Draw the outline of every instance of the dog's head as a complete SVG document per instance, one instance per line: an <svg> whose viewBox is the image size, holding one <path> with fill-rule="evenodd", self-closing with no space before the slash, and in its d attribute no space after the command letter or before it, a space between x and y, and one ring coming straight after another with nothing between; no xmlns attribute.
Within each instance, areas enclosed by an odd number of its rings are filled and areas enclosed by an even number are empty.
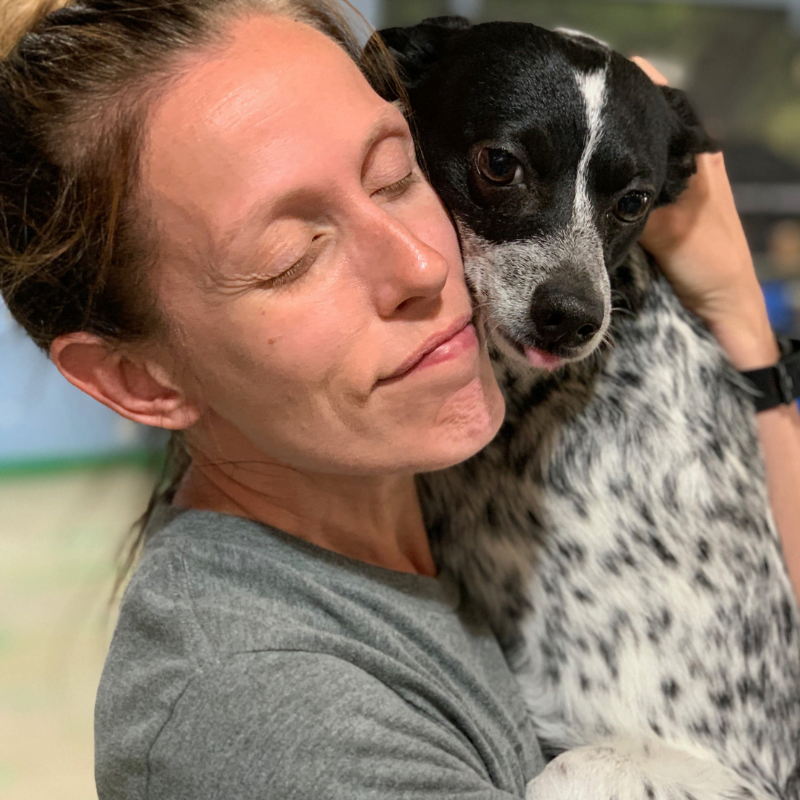
<svg viewBox="0 0 800 800"><path fill-rule="evenodd" d="M396 61L408 95L421 158L432 183L455 218L461 236L467 276L479 302L488 308L490 323L510 349L526 356L532 364L549 369L585 357L600 343L610 321L612 275L642 231L650 209L675 200L695 170L695 154L716 149L679 90L655 86L636 65L598 41L574 32L553 32L525 23L471 24L461 17L429 19L414 27L383 30L380 34Z"/></svg>

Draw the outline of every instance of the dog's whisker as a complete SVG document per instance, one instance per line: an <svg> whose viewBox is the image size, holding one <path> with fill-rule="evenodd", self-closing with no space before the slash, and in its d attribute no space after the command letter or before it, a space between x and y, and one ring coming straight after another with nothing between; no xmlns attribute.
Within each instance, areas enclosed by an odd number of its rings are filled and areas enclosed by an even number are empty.
<svg viewBox="0 0 800 800"><path fill-rule="evenodd" d="M607 330L604 335L602 340L604 344L612 348L616 348L616 341L611 331Z"/></svg>
<svg viewBox="0 0 800 800"><path fill-rule="evenodd" d="M634 318L635 314L630 308L623 306L612 306L611 310L611 314L620 314L629 316Z"/></svg>

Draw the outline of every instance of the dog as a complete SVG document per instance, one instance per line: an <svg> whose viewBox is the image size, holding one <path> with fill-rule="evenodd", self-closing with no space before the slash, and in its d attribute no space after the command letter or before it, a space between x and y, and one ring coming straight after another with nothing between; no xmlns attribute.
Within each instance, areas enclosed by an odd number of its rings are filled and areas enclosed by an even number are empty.
<svg viewBox="0 0 800 800"><path fill-rule="evenodd" d="M656 85L633 63L590 36L518 23L471 24L461 17L444 17L379 32L403 79L420 160L459 229L465 269L508 411L494 442L464 464L418 477L418 487L436 561L483 610L508 652L549 765L528 787L527 798L621 800L800 798L800 618L770 508L751 395L704 325L684 308L652 262L636 244L651 209L675 201L696 169L695 154L716 149L681 92ZM382 85L376 88L390 101L404 99Z"/></svg>

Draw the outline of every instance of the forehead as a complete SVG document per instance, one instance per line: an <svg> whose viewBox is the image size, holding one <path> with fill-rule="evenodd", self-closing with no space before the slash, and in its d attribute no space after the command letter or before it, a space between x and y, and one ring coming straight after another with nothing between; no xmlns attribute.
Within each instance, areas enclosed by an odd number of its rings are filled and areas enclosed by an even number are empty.
<svg viewBox="0 0 800 800"><path fill-rule="evenodd" d="M338 146L350 147L384 108L386 104L375 94L347 54L333 40L304 24L276 17L257 17L233 23L224 46L209 53L194 54L149 115L142 167L145 189L159 212L166 210L192 221L223 228L235 222L235 215L250 200L262 195L268 184L279 185L285 178L326 163L326 157Z"/></svg>

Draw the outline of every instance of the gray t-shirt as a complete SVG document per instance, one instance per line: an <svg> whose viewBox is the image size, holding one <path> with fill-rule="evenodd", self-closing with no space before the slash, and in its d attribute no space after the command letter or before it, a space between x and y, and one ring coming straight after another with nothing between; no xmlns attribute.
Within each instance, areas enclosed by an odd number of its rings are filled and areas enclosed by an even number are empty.
<svg viewBox="0 0 800 800"><path fill-rule="evenodd" d="M95 714L96 776L99 800L302 800L430 799L491 800L523 797L525 784L543 768L543 761L514 679L496 640L469 610L458 610L458 590L442 580L384 569L341 556L259 523L227 515L164 508L126 593L98 692Z"/></svg>

